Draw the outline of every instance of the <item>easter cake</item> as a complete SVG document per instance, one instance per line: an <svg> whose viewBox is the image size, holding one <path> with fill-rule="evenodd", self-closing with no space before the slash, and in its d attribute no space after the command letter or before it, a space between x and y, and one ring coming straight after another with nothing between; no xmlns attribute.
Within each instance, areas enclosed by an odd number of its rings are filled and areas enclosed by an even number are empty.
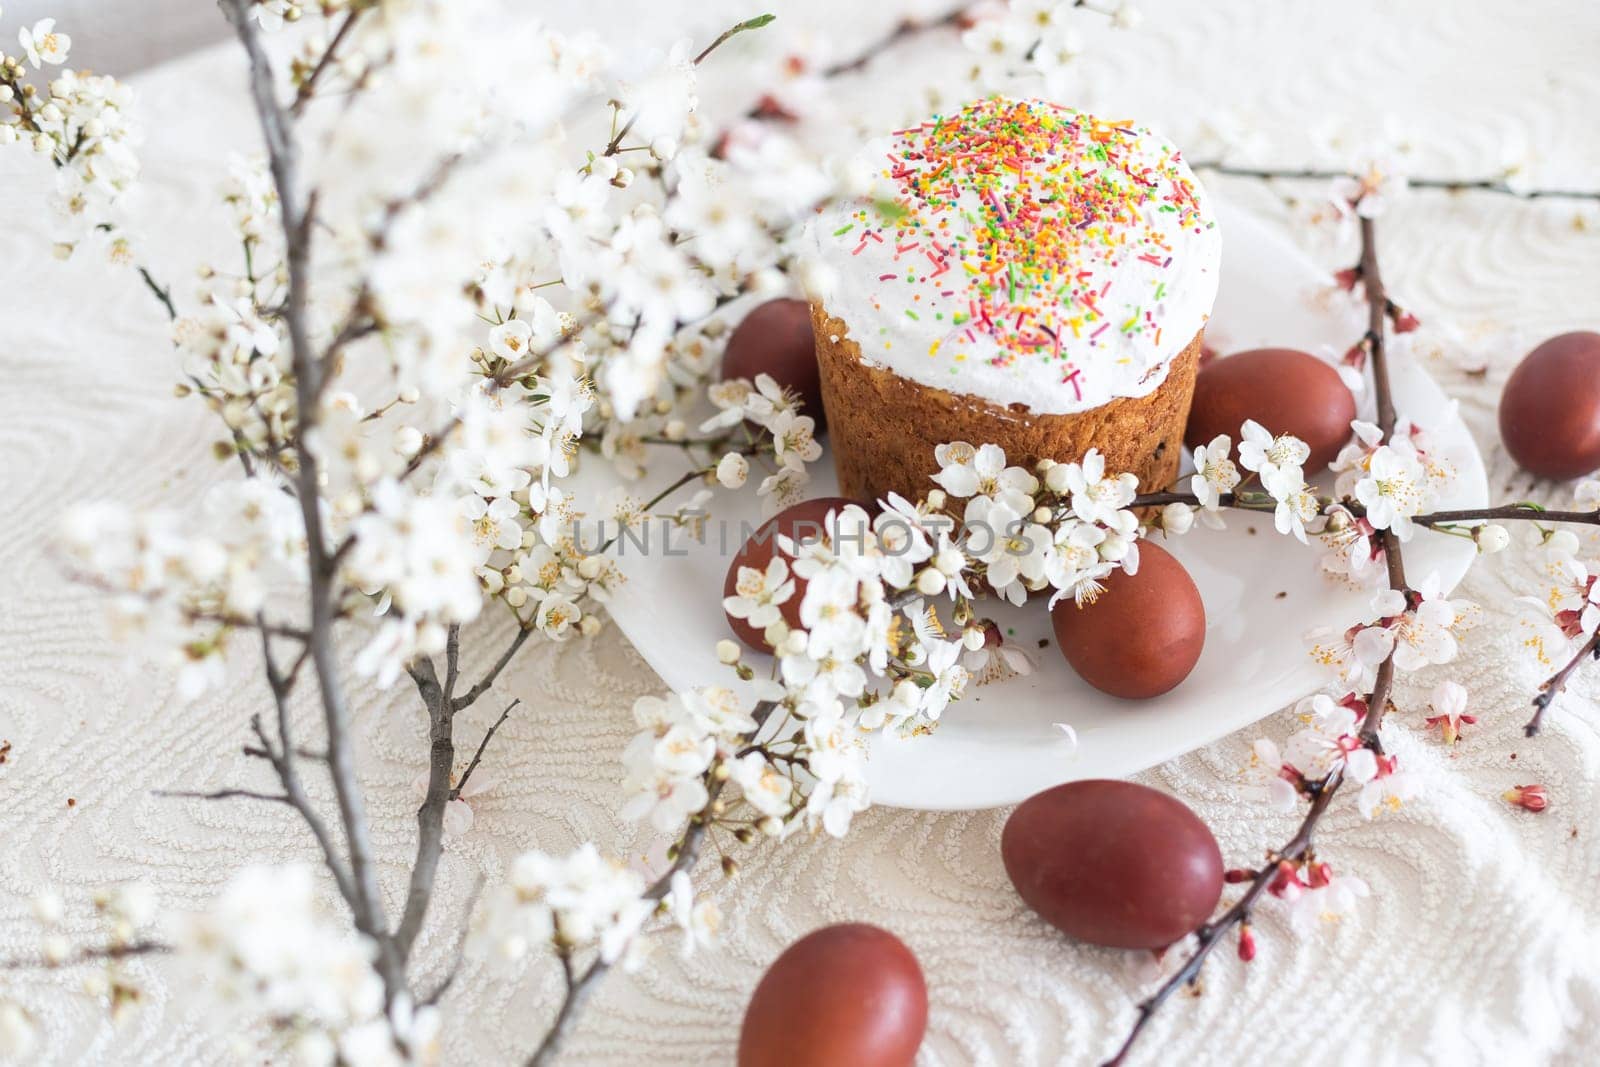
<svg viewBox="0 0 1600 1067"><path fill-rule="evenodd" d="M1108 469L1134 472L1145 489L1163 487L1175 478L1207 320L1216 296L1221 235L1203 191L1176 148L1147 129L1040 101L992 97L875 141L864 151L874 179L863 195L840 200L813 220L807 241L824 281L812 295L812 313L826 414L842 495L871 500L892 491L914 500L927 495L938 444L957 440L1001 445L1011 463L1078 459L1092 447L1106 455Z"/></svg>

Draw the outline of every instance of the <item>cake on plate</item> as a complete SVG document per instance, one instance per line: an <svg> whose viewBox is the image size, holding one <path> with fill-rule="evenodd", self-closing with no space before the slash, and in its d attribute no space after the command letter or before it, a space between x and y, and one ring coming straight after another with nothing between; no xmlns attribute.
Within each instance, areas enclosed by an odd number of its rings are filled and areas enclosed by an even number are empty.
<svg viewBox="0 0 1600 1067"><path fill-rule="evenodd" d="M914 501L926 496L938 467L934 447L953 440L1000 445L1011 463L1076 460L1093 447L1106 455L1108 469L1136 473L1145 489L1164 487L1175 478L1207 320L1216 297L1221 235L1203 191L1176 148L1146 128L1039 101L993 97L877 140L865 150L879 178L869 195L837 202L812 222L808 245L829 281L811 302L824 404L842 495L877 500L892 490Z"/></svg>

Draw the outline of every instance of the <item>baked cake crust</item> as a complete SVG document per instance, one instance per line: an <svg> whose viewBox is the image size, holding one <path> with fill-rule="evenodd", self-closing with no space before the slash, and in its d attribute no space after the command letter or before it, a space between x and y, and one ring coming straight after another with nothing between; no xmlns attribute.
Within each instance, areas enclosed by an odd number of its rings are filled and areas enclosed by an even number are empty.
<svg viewBox="0 0 1600 1067"><path fill-rule="evenodd" d="M1136 473L1143 491L1163 490L1175 481L1201 353L1203 328L1173 360L1164 382L1145 396L1117 398L1091 410L1064 414L1038 414L1017 403L1007 407L915 382L865 361L845 322L814 301L811 307L831 449L843 497L876 501L894 492L914 502L927 496L939 467L934 454L936 446L957 440L1001 446L1009 464L1029 466L1041 458L1076 462L1092 447L1105 454L1108 471Z"/></svg>

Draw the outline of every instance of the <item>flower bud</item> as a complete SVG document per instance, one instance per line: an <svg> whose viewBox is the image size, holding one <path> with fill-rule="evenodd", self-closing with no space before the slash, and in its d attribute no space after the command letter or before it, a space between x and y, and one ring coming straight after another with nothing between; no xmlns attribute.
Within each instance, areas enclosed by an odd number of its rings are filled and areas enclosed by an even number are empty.
<svg viewBox="0 0 1600 1067"><path fill-rule="evenodd" d="M728 639L723 639L717 642L716 651L718 661L725 665L733 665L741 659L742 653L738 644Z"/></svg>
<svg viewBox="0 0 1600 1067"><path fill-rule="evenodd" d="M1241 923L1239 930L1239 937L1238 954L1241 961L1248 962L1252 961L1256 955L1256 944L1252 929L1248 923Z"/></svg>
<svg viewBox="0 0 1600 1067"><path fill-rule="evenodd" d="M1035 509L1032 515L1032 521L1039 524L1046 524L1051 521L1053 514L1050 508L1042 505Z"/></svg>
<svg viewBox="0 0 1600 1067"><path fill-rule="evenodd" d="M946 586L946 576L936 568L929 567L922 570L916 577L916 588L918 592L926 596L936 596L943 592Z"/></svg>
<svg viewBox="0 0 1600 1067"><path fill-rule="evenodd" d="M617 173L611 178L610 184L619 189L626 189L631 185L634 179L634 171L629 168L623 167L618 169Z"/></svg>
<svg viewBox="0 0 1600 1067"><path fill-rule="evenodd" d="M1161 523L1162 529L1171 534L1180 536L1190 531L1194 524L1195 518L1194 509L1186 503L1175 502L1165 506L1161 513Z"/></svg>
<svg viewBox="0 0 1600 1067"><path fill-rule="evenodd" d="M952 547L948 547L943 549L938 553L933 562L934 567L948 578L957 575L963 568L965 564L965 558L960 551Z"/></svg>
<svg viewBox="0 0 1600 1067"><path fill-rule="evenodd" d="M1580 551L1581 545L1576 535L1565 529L1551 531L1544 536L1544 544L1552 554L1568 556L1574 556Z"/></svg>
<svg viewBox="0 0 1600 1067"><path fill-rule="evenodd" d="M587 615L581 619L579 626L580 633L587 637L592 637L599 633L603 625L597 616Z"/></svg>
<svg viewBox="0 0 1600 1067"><path fill-rule="evenodd" d="M1549 802L1545 787L1538 784L1518 785L1502 793L1502 798L1513 805L1521 807L1531 812L1538 813L1547 809Z"/></svg>
<svg viewBox="0 0 1600 1067"><path fill-rule="evenodd" d="M947 496L943 489L936 488L929 491L925 499L927 504L930 509L937 510L942 509L945 505L947 501Z"/></svg>
<svg viewBox="0 0 1600 1067"><path fill-rule="evenodd" d="M520 608L526 605L528 598L527 590L519 586L511 588L507 591L504 598L506 603L513 608Z"/></svg>
<svg viewBox="0 0 1600 1067"><path fill-rule="evenodd" d="M783 646L786 653L790 655L800 655L806 651L807 641L807 633L798 629L787 632L783 640Z"/></svg>
<svg viewBox="0 0 1600 1067"><path fill-rule="evenodd" d="M764 834L770 837L776 837L780 835L782 831L782 822L774 816L765 816L757 825L757 828Z"/></svg>
<svg viewBox="0 0 1600 1067"><path fill-rule="evenodd" d="M404 426L397 431L394 438L393 445L394 449L399 455L409 457L420 451L424 444L424 435L419 429L413 426Z"/></svg>
<svg viewBox="0 0 1600 1067"><path fill-rule="evenodd" d="M737 489L743 486L748 478L749 464L744 456L736 452L730 452L722 457L716 468L716 478L721 485L729 489Z"/></svg>
<svg viewBox="0 0 1600 1067"><path fill-rule="evenodd" d="M1059 463L1053 466L1045 472L1044 483L1047 488L1054 493L1061 494L1067 492L1069 484L1069 474L1072 469L1072 464Z"/></svg>
<svg viewBox="0 0 1600 1067"><path fill-rule="evenodd" d="M687 435L687 427L684 421L680 419L673 419L666 423L662 431L665 438L672 441L682 441Z"/></svg>
<svg viewBox="0 0 1600 1067"><path fill-rule="evenodd" d="M420 398L420 390L416 387L412 386L401 390L398 396L399 401L404 404L414 404L418 402Z"/></svg>
<svg viewBox="0 0 1600 1067"><path fill-rule="evenodd" d="M1496 524L1488 524L1477 528L1474 533L1474 538L1478 545L1479 551L1483 554L1493 554L1502 551L1510 545L1510 534L1504 526Z"/></svg>

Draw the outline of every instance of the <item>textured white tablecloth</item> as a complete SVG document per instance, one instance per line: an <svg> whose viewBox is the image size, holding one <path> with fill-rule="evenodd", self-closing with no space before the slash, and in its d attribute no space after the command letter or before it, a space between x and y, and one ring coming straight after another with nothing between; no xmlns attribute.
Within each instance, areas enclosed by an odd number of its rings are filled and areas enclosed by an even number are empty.
<svg viewBox="0 0 1600 1067"><path fill-rule="evenodd" d="M93 936L86 898L91 887L142 878L174 909L199 908L239 864L313 856L303 828L278 808L161 800L152 791L260 781L262 771L239 755L248 714L265 706L254 658L241 656L231 693L180 710L168 677L125 668L98 635L96 596L66 582L47 545L52 522L69 502L89 495L180 507L228 471L205 457L216 430L199 405L171 397L174 365L159 312L131 275L50 260L32 165L0 152L0 598L0 737L14 746L0 773L0 949L11 955L38 945L26 901L47 884L67 891L77 936ZM1259 959L1247 969L1224 950L1206 970L1204 996L1177 998L1152 1026L1141 1062L1590 1063L1600 1056L1600 945L1595 916L1600 671L1580 677L1543 738L1524 742L1517 731L1540 672L1519 654L1509 600L1537 580L1533 558L1521 550L1477 566L1462 591L1487 610L1450 673L1471 687L1480 721L1452 756L1422 730L1420 699L1443 670L1401 688L1387 741L1428 783L1423 797L1369 825L1341 801L1319 838L1324 858L1370 882L1373 896L1358 916L1298 939L1266 908L1258 921ZM1257 0L1146 0L1147 24L1135 34L1093 34L1077 103L1151 120L1198 148L1202 124L1234 117L1258 132L1261 159L1282 164L1347 162L1327 141L1335 129L1403 130L1418 174L1475 175L1530 158L1544 184L1600 185L1593 116L1600 103L1600 20L1585 3L1264 4ZM729 920L726 946L684 965L667 952L635 976L614 976L591 1005L569 1063L729 1063L744 1002L766 964L794 937L827 922L862 919L895 929L921 957L933 1005L923 1064L1089 1063L1119 1039L1144 988L1122 955L1068 944L1020 906L997 860L1004 811L939 815L875 809L844 842L797 843L748 858L738 885L716 890ZM1563 329L1600 326L1600 214L1591 206L1421 193L1381 224L1391 288L1427 320L1458 325L1466 344L1429 358L1429 369L1460 401L1488 459L1494 493L1530 493L1498 445L1493 410L1504 376L1529 343ZM525 699L490 755L504 782L476 804L477 827L449 845L435 920L419 951L437 965L473 878L530 845L559 851L584 838L626 855L648 843L618 819L618 753L631 730L630 701L658 684L618 633L585 643L528 649L500 687ZM147 126L149 260L175 279L200 255L228 255L227 223L211 196L227 149L255 146L237 55L225 47L149 72L138 83ZM120 1029L79 988L80 974L0 974L0 997L19 1000L46 1025L42 1062L209 1064L236 1058L163 964L137 963L150 1002ZM356 693L364 771L390 905L402 894L426 730L413 692ZM496 1064L520 1060L543 1030L560 982L544 960L517 976L469 969L449 997L452 1062ZM1290 719L1282 715L1142 777L1183 797L1215 828L1230 863L1253 863L1293 825L1239 799L1232 780L1259 731L1282 737ZM713 115L735 108L739 67L792 34L829 37L844 54L891 23L873 4L774 3L780 22L722 58L703 95ZM948 35L833 85L870 121L903 118L924 72L948 72L959 55ZM544 5L633 41L709 31L752 9L723 3ZM1539 817L1509 809L1497 794L1530 780L1549 785L1554 803ZM468 631L467 673L483 669L507 636L490 624ZM1229 182L1225 193L1287 223L1289 211L1260 184ZM467 718L469 740L500 705L489 699Z"/></svg>

